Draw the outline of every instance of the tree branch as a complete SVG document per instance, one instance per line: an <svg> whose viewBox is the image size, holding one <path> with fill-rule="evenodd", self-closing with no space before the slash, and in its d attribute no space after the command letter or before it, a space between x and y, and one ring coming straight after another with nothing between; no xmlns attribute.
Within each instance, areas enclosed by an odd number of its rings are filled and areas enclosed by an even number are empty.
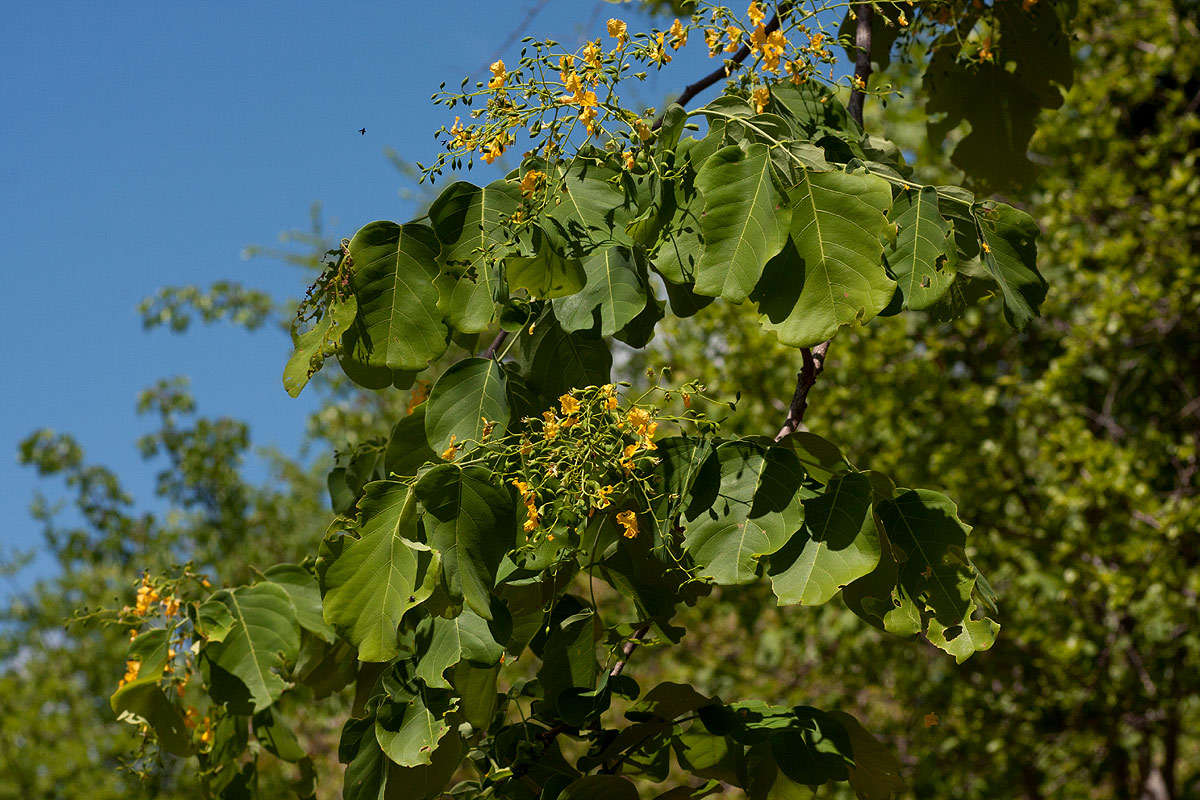
<svg viewBox="0 0 1200 800"><path fill-rule="evenodd" d="M855 36L856 59L854 76L863 88L853 88L847 108L850 116L863 128L863 106L865 98L865 88L872 71L871 51L872 47L872 26L874 10L870 3L865 3L856 9L857 20Z"/></svg>
<svg viewBox="0 0 1200 800"><path fill-rule="evenodd" d="M680 95L674 102L683 107L697 95L731 73L729 63L740 64L749 56L750 52L749 46L744 44L737 52L720 67L684 88ZM780 27L780 17L777 12L765 25L765 32L769 34ZM660 115L651 126L653 130L659 130L665 117Z"/></svg>
<svg viewBox="0 0 1200 800"><path fill-rule="evenodd" d="M489 346L485 349L481 355L482 358L489 359L493 358L497 351L507 338L509 334L507 330L500 329Z"/></svg>
<svg viewBox="0 0 1200 800"><path fill-rule="evenodd" d="M808 394L823 370L830 341L825 341L812 348L803 348L801 352L803 360L802 368L798 375L795 389L784 424L774 438L779 442L801 428L807 407Z"/></svg>
<svg viewBox="0 0 1200 800"><path fill-rule="evenodd" d="M629 658L637 647L641 638L644 637L649 630L650 626L650 622L645 622L635 630L631 637L623 646L621 659L615 664L609 674L610 677L616 677L620 675L625 667Z"/></svg>

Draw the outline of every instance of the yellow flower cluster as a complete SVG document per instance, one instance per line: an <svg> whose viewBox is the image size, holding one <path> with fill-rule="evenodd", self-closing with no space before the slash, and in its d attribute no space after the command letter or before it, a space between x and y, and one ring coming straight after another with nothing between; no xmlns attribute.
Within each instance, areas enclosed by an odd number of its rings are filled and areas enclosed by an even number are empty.
<svg viewBox="0 0 1200 800"><path fill-rule="evenodd" d="M636 538L638 531L638 523L636 513L631 510L626 510L621 512L617 516L617 522L621 525L624 530L622 535L626 538L631 539Z"/></svg>
<svg viewBox="0 0 1200 800"><path fill-rule="evenodd" d="M584 125L590 137L596 130L595 122L598 114L596 107L598 102L595 92L586 88L584 80L573 68L573 56L565 55L560 58L560 77L567 93L559 97L559 103L575 106L580 109L579 119Z"/></svg>
<svg viewBox="0 0 1200 800"><path fill-rule="evenodd" d="M447 448L441 453L441 458L446 461L452 461L458 456L459 448L456 442L456 435L452 434Z"/></svg>
<svg viewBox="0 0 1200 800"><path fill-rule="evenodd" d="M536 499L536 495L531 489L528 483L519 479L514 479L510 482L517 490L526 508L526 520L523 526L523 530L528 533L534 531L540 525L540 518Z"/></svg>
<svg viewBox="0 0 1200 800"><path fill-rule="evenodd" d="M131 658L126 661L126 670L124 675L118 684L118 689L123 687L128 684L137 679L140 671L141 663L140 659Z"/></svg>
<svg viewBox="0 0 1200 800"><path fill-rule="evenodd" d="M610 18L607 22L607 31L609 35L617 40L619 46L624 46L628 40L627 29L627 24L622 20L615 18Z"/></svg>
<svg viewBox="0 0 1200 800"><path fill-rule="evenodd" d="M769 90L765 85L754 89L752 93L752 98L756 111L761 114L764 111L770 100L770 94Z"/></svg>
<svg viewBox="0 0 1200 800"><path fill-rule="evenodd" d="M492 76L488 83L488 88L495 90L503 87L507 79L507 72L506 67L502 59L499 59L488 66Z"/></svg>
<svg viewBox="0 0 1200 800"><path fill-rule="evenodd" d="M538 189L545 185L547 178L546 173L536 170L530 170L522 176L519 186L522 196L527 197L533 196Z"/></svg>

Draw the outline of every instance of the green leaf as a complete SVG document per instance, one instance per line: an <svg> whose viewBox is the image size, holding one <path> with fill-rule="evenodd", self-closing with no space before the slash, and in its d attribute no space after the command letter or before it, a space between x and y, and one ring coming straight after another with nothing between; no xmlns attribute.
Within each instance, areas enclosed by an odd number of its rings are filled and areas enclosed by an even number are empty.
<svg viewBox="0 0 1200 800"><path fill-rule="evenodd" d="M314 634L327 643L333 643L335 638L334 630L324 621L319 586L315 577L302 566L293 564L278 564L265 571L264 576L286 592L294 607L298 624L304 629Z"/></svg>
<svg viewBox="0 0 1200 800"><path fill-rule="evenodd" d="M1038 312L1047 291L1047 284L1036 267L1038 226L1031 216L1008 205L993 203L979 203L972 207L984 245L981 249L984 266L999 286L1004 303L1005 318L1016 328L1023 328Z"/></svg>
<svg viewBox="0 0 1200 800"><path fill-rule="evenodd" d="M646 305L646 289L635 265L632 251L625 247L612 246L596 250L582 260L586 279L585 285L579 292L553 300L554 313L565 331L574 331L593 328L594 314L598 311L601 335L610 336L626 326L642 312Z"/></svg>
<svg viewBox="0 0 1200 800"><path fill-rule="evenodd" d="M956 250L951 225L940 215L937 192L932 186L901 191L895 199L889 218L899 227L896 239L888 254L888 262L896 277L905 307L915 310L928 308L942 297L953 281L957 271Z"/></svg>
<svg viewBox="0 0 1200 800"><path fill-rule="evenodd" d="M475 333L485 330L494 321L501 284L498 259L504 255L505 237L502 222L519 208L519 193L507 180L497 180L483 187L464 182L456 182L447 187L431 205L429 211L430 222L442 246L438 260L440 271L436 281L439 295L438 306L450 324L459 331Z"/></svg>
<svg viewBox="0 0 1200 800"><path fill-rule="evenodd" d="M848 778L851 786L860 800L890 800L905 789L905 784L901 777L902 766L894 753L871 734L852 715L839 711L832 711L828 714L842 726L850 740L854 761L853 765L848 766Z"/></svg>
<svg viewBox="0 0 1200 800"><path fill-rule="evenodd" d="M783 207L783 199L773 184L768 150L763 144L751 144L746 153L735 144L721 149L706 161L696 176L696 186L704 198L704 212L699 224L705 248L696 269L695 290L698 294L722 297L733 302L744 301L760 278L765 264L779 252L787 237L787 210Z"/></svg>
<svg viewBox="0 0 1200 800"><path fill-rule="evenodd" d="M570 389L609 383L613 358L606 343L597 333L584 331L566 332L551 318L538 323L533 334L522 341L523 356L529 382L543 400L543 407Z"/></svg>
<svg viewBox="0 0 1200 800"><path fill-rule="evenodd" d="M261 743L266 750L282 760L290 762L298 762L305 758L307 754L290 728L275 716L271 709L264 709L253 716L253 728L256 739Z"/></svg>
<svg viewBox="0 0 1200 800"><path fill-rule="evenodd" d="M559 800L638 800L639 795L635 786L628 778L616 775L586 775L569 784L559 796Z"/></svg>
<svg viewBox="0 0 1200 800"><path fill-rule="evenodd" d="M943 624L952 625L960 622L967 613L975 580L974 571L965 555L964 548L970 528L958 518L956 505L944 495L930 490L910 490L901 491L896 498L882 502L877 507L877 514L888 535L900 569L900 582L911 596L924 602Z"/></svg>
<svg viewBox="0 0 1200 800"><path fill-rule="evenodd" d="M342 300L334 300L319 321L310 329L303 333L297 333L294 324L291 331L293 352L285 366L283 374L283 386L290 396L297 397L310 379L322 366L325 360L337 351L343 336L355 319L357 312L357 299L353 294Z"/></svg>
<svg viewBox="0 0 1200 800"><path fill-rule="evenodd" d="M326 569L322 579L325 619L343 636L356 645L360 661L387 662L400 654L396 631L404 614L430 596L437 579L439 560L437 552L419 543L416 496L412 489L399 482L382 481L368 484L360 503L359 539L348 538L341 552Z"/></svg>
<svg viewBox="0 0 1200 800"><path fill-rule="evenodd" d="M781 342L798 347L811 347L832 337L844 324L868 322L889 304L896 285L883 268L881 238L892 199L888 182L871 175L836 172L804 172L800 182L789 191L792 214L790 236L781 253L768 263L752 296L767 319L764 325L775 332Z"/></svg>
<svg viewBox="0 0 1200 800"><path fill-rule="evenodd" d="M555 204L544 217L546 229L553 227L567 244L566 252L586 256L603 246L613 244L632 245L631 240L625 229L630 216L625 195L610 179L616 174L612 170L592 163L589 159L580 157L560 173L560 182L556 187Z"/></svg>
<svg viewBox="0 0 1200 800"><path fill-rule="evenodd" d="M579 693L593 690L599 673L599 665L595 657L595 644L597 636L597 622L594 611L570 595L566 595L556 604L548 622L531 644L534 651L543 661L538 676L544 688L544 696L549 708L557 710L560 699L567 692Z"/></svg>
<svg viewBox="0 0 1200 800"><path fill-rule="evenodd" d="M254 585L218 591L197 610L199 631L207 640L200 649L204 657L242 682L250 694L256 712L272 704L289 685L275 670L295 660L299 653L300 631L296 610L285 589L269 580ZM219 620L219 625L211 625L211 620Z"/></svg>
<svg viewBox="0 0 1200 800"><path fill-rule="evenodd" d="M430 800L441 795L454 774L462 758L463 752L463 741L456 733L442 738L441 742L431 755L429 764L412 767L402 767L394 763L388 763L386 791L383 800Z"/></svg>
<svg viewBox="0 0 1200 800"><path fill-rule="evenodd" d="M185 757L191 753L191 737L183 717L159 684L169 659L169 632L165 629L156 629L139 634L130 645L126 658L140 663L137 677L117 689L110 698L110 706L119 719L125 721L144 721L149 724L162 748L172 754Z"/></svg>
<svg viewBox="0 0 1200 800"><path fill-rule="evenodd" d="M454 441L458 446L468 450L481 439L486 420L495 424L492 435L498 437L504 435L510 420L510 412L506 392L506 382L504 372L495 360L481 358L468 358L455 363L440 377L432 388L425 413L425 430L429 445L434 452L442 453Z"/></svg>
<svg viewBox="0 0 1200 800"><path fill-rule="evenodd" d="M437 304L438 294L433 282L438 272L436 261L439 246L432 230L422 225L379 221L366 225L350 240L349 251L353 262L351 282L358 302L358 316L343 338L342 365L397 371L422 370L446 350L448 330Z"/></svg>
<svg viewBox="0 0 1200 800"><path fill-rule="evenodd" d="M710 507L697 508L695 503L688 509L684 547L700 567L698 576L725 585L749 583L756 578L759 558L780 548L802 524L802 510L797 496L804 473L793 453L781 447L766 447L750 441L741 440L723 443L717 447L715 455L721 474L719 493Z"/></svg>
<svg viewBox="0 0 1200 800"><path fill-rule="evenodd" d="M782 549L771 557L771 583L780 604L820 605L827 602L844 586L874 570L880 560L880 545L871 508L871 486L867 477L860 473L846 473L833 478L822 495L804 500L804 527L794 535Z"/></svg>
<svg viewBox="0 0 1200 800"><path fill-rule="evenodd" d="M379 707L375 723L375 736L386 756L394 763L403 767L413 767L430 764L435 749L443 737L450 733L450 726L445 716L449 709L448 700L444 693L424 691L414 695L385 700Z"/></svg>
<svg viewBox="0 0 1200 800"><path fill-rule="evenodd" d="M438 457L430 447L426 434L426 415L427 403L422 403L413 409L411 413L398 421L393 427L387 443L384 458L385 476L397 475L404 477L413 476L426 463L436 461Z"/></svg>
<svg viewBox="0 0 1200 800"><path fill-rule="evenodd" d="M525 289L532 298L558 298L573 294L583 288L586 276L578 254L565 249L567 245L556 234L534 227L526 249L533 255L509 255L505 261L505 270L508 286L512 289Z"/></svg>
<svg viewBox="0 0 1200 800"><path fill-rule="evenodd" d="M424 474L414 487L422 506L428 513L426 529L430 546L441 554L442 569L453 596L464 598L468 607L485 619L492 619L490 605L498 568L503 557L514 545L513 532L515 523L514 508L509 491L493 484L491 470L481 466L461 468L451 463L435 467Z"/></svg>
<svg viewBox="0 0 1200 800"><path fill-rule="evenodd" d="M975 619L977 606L973 605L968 608L961 622L948 626L943 625L936 617L929 620L926 636L930 643L955 657L956 663L962 663L974 653L989 650L994 643L1000 627L998 623L986 617Z"/></svg>

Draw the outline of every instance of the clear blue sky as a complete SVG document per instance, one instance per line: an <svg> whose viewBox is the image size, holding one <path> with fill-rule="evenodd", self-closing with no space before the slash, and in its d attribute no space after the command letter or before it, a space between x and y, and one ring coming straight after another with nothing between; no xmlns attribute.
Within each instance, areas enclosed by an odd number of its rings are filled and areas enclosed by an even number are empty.
<svg viewBox="0 0 1200 800"><path fill-rule="evenodd" d="M114 467L141 503L150 500L155 465L141 462L133 442L149 425L135 415L136 393L162 376L189 375L202 414L235 416L249 421L255 442L296 452L313 398L289 399L279 379L290 344L274 329L251 334L229 326L200 327L183 336L143 331L135 305L158 287L233 279L288 299L303 292L300 273L280 263L239 258L247 244L273 244L281 230L305 226L311 202L323 203L330 232L344 236L373 218L408 219L414 210L398 193L405 183L382 156L388 146L410 160L428 159L436 149L431 133L448 118L427 100L442 79L451 84L482 67L533 9L529 32L570 44L602 33L605 19L615 14L639 25L632 7L593 0L353 3L349 2L15 3L6 11L5 64L0 80L6 120L0 132L0 215L7 267L3 291L9 357L0 385L0 552L40 545L40 533L25 509L39 481L16 463L16 442L40 426L77 435L91 460ZM651 104L712 68L697 40L637 100ZM20 584L50 569L44 558Z"/></svg>

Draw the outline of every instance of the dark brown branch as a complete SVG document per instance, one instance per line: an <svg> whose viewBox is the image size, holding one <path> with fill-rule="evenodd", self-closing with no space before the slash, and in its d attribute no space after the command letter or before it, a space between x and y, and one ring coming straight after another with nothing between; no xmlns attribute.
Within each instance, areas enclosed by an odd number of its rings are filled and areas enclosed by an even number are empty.
<svg viewBox="0 0 1200 800"><path fill-rule="evenodd" d="M501 329L488 347L481 355L482 358L489 359L494 357L497 351L507 338L509 334L507 330Z"/></svg>
<svg viewBox="0 0 1200 800"><path fill-rule="evenodd" d="M808 394L823 370L830 341L825 341L812 348L803 348L801 352L803 360L802 369L798 374L796 386L785 422L775 437L775 441L780 441L800 429L807 407Z"/></svg>
<svg viewBox="0 0 1200 800"><path fill-rule="evenodd" d="M847 108L849 115L863 128L863 108L866 86L872 71L871 51L872 47L872 26L874 10L870 2L857 7L857 13L855 40L856 55L854 76L856 84L863 88L853 88Z"/></svg>
<svg viewBox="0 0 1200 800"><path fill-rule="evenodd" d="M621 658L614 666L608 675L611 677L616 677L620 675L625 667L629 658L639 644L639 640L646 635L650 627L650 623L646 622L637 628L623 647Z"/></svg>
<svg viewBox="0 0 1200 800"><path fill-rule="evenodd" d="M751 54L748 45L743 45L731 58L726 60L723 65L693 83L686 86L680 95L674 102L685 107L694 97L730 74L730 63L740 64ZM767 35L780 27L780 18L778 12L764 25ZM652 125L652 131L660 128L665 117L661 114Z"/></svg>

